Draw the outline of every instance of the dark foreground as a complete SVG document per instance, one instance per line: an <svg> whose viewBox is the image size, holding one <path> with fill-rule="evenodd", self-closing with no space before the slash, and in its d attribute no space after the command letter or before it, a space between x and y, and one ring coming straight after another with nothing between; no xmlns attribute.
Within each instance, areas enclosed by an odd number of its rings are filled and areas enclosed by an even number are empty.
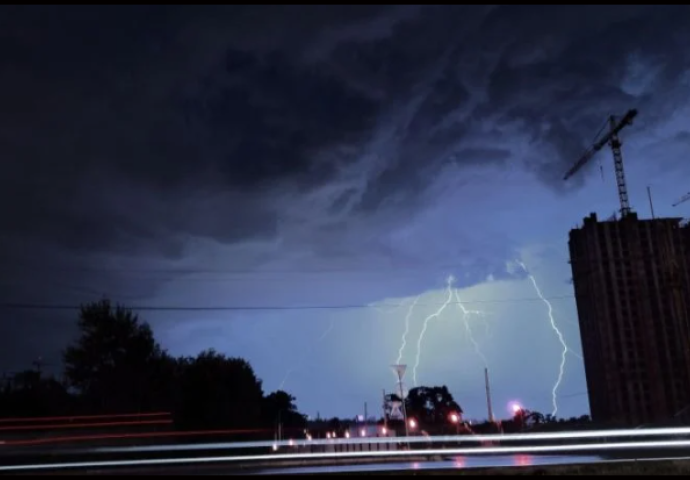
<svg viewBox="0 0 690 480"><path fill-rule="evenodd" d="M293 475L463 475L690 475L690 459L605 460L591 457L530 457L531 464L527 465L521 460L509 462L507 457L480 458L464 459L457 458L452 460L348 465L258 466L232 466L218 464L167 466L138 468L94 469L82 469L68 472L72 474L109 475L113 474L132 475ZM68 473L46 471L42 473Z"/></svg>
<svg viewBox="0 0 690 480"><path fill-rule="evenodd" d="M191 457L166 454L159 458L153 458L146 452L124 458L109 458L113 454L86 456L72 452L54 452L41 458L34 458L38 452L32 451L33 455L0 457L0 474L15 473L25 474L36 473L104 474L187 475L233 475L240 474L273 475L295 474L300 475L365 474L388 475L402 473L424 475L553 474L559 475L566 474L584 475L593 474L674 474L683 475L690 474L690 448L658 448L619 450L615 452L590 451L577 454L480 454L432 454L407 457L391 456L356 458L300 458L265 459L261 456L250 458L219 455L215 452L201 450Z"/></svg>
<svg viewBox="0 0 690 480"><path fill-rule="evenodd" d="M481 476L486 475L597 475L690 475L690 461L668 460L661 461L638 461L574 465L557 465L514 467L498 467L427 469L419 469L411 468L385 471L368 471L360 469L351 470L334 468L330 472L322 471L313 475L447 475L477 475ZM205 474L218 475L256 475L295 474L296 472L283 469L255 471L247 470L243 471L222 469L209 466L194 470L183 468L176 471L170 469L153 471L151 470L105 471L82 471L74 473L95 475L125 474L171 475Z"/></svg>
<svg viewBox="0 0 690 480"><path fill-rule="evenodd" d="M422 475L583 475L632 475L636 476L647 475L690 475L690 461L639 461L637 462L590 464L586 465L552 466L499 468L487 468L460 470L439 470L417 471L389 472L369 473L379 475L394 475L399 474Z"/></svg>

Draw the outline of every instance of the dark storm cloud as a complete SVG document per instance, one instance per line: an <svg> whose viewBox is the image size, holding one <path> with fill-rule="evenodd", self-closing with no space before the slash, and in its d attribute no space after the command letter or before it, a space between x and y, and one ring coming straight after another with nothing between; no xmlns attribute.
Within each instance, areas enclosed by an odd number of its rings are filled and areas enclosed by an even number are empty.
<svg viewBox="0 0 690 480"><path fill-rule="evenodd" d="M187 101L191 106L188 114L202 123L204 130L216 133L209 141L226 145L218 157L219 170L228 186L241 189L275 185L277 181L305 180L326 182L332 178L336 165L322 165L313 160L320 152L339 143L352 144L365 140L380 109L378 102L355 92L331 73L294 66L283 54L275 53L260 57L252 57L247 52L229 52L230 64L221 74L227 78L220 87L206 89L201 97L197 95Z"/></svg>
<svg viewBox="0 0 690 480"><path fill-rule="evenodd" d="M547 184L562 191L561 173L576 160L607 114L650 105L648 124L658 123L671 102L662 92L686 69L688 31L681 28L685 11L679 7L615 9L608 7L584 8L348 7L307 9L242 7L6 7L3 12L0 144L4 161L1 212L6 230L43 239L72 250L180 258L188 237L209 237L224 243L277 238L284 204L276 204L274 192L302 194L340 181L346 171L360 175L322 205L321 216L326 212L378 214L403 201L408 212L449 164L465 169L522 164ZM659 72L634 94L622 87L633 63L654 66ZM515 151L521 137L529 142L530 152Z"/></svg>
<svg viewBox="0 0 690 480"><path fill-rule="evenodd" d="M501 193L490 175L503 169L524 168L556 192L578 187L584 175L565 186L560 178L590 142L608 114L639 107L642 130L663 125L688 95L679 79L688 69L690 33L687 7L309 7L92 7L1 7L0 12L0 254L0 301L78 303L105 295L129 304L148 303L174 276L170 266L250 269L278 256L285 272L314 269L371 270L382 264L411 269L410 280L397 290L372 279L356 293L336 292L343 303L417 294L451 270L470 283L505 278L505 260L515 257L516 243L507 229L487 227L485 212L475 212L473 198L462 199L459 206L426 210L446 190ZM14 339L0 354L0 362L60 349L71 334L72 312L0 311L0 337ZM274 303L241 282L186 282L165 301L182 304L200 302L195 293L215 287L216 297L203 296L209 304ZM276 304L305 299L312 288L287 274ZM207 242L217 249L197 263L195 242ZM487 183L472 191L478 171ZM312 290L328 290L325 280Z"/></svg>
<svg viewBox="0 0 690 480"><path fill-rule="evenodd" d="M487 163L491 164L503 162L508 159L511 155L510 151L503 149L485 147L487 148L467 148L460 150L453 155L454 160L462 164L471 164L482 165Z"/></svg>
<svg viewBox="0 0 690 480"><path fill-rule="evenodd" d="M690 38L686 25L687 7L634 7L628 8L596 7L584 9L578 7L548 8L541 11L549 18L547 26L533 10L513 7L503 7L492 12L485 24L488 37L500 31L513 32L505 38L510 39L489 79L487 112L505 112L509 120L520 121L538 139L557 152L550 164L538 169L547 181L556 179L555 171L565 171L591 143L591 138L608 114L622 114L630 108L641 108L644 125L652 125L664 120L658 113L659 106L669 102L663 98L671 83L690 66L688 53L684 46ZM637 95L625 91L623 84L634 63L641 63L648 69L658 67L659 71L653 82ZM548 131L543 136L537 132L541 127Z"/></svg>

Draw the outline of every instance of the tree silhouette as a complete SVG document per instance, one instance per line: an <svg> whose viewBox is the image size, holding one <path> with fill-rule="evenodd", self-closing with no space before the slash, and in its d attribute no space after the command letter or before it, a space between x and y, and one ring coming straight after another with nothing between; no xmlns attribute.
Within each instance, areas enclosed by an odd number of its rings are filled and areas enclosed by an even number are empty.
<svg viewBox="0 0 690 480"><path fill-rule="evenodd" d="M417 387L410 390L406 402L408 417L413 418L425 425L443 425L448 423L451 413L457 413L462 414L463 412L459 404L455 402L452 395L446 386L439 387Z"/></svg>
<svg viewBox="0 0 690 480"><path fill-rule="evenodd" d="M113 307L108 299L82 306L78 321L80 337L64 351L65 386L70 388L73 394L67 397L80 399L79 413L96 412L106 414L163 411L173 412L177 428L197 430L232 430L246 439L249 432L258 432L274 426L277 418L284 428L304 429L306 418L297 411L294 397L283 391L275 392L264 398L261 383L249 363L242 359L227 357L212 350L204 351L195 357L171 358L156 342L151 328L129 309L119 306ZM22 383L24 393L35 390L35 373L29 372L16 380ZM18 396L6 387L0 398L0 407L9 406Z"/></svg>
<svg viewBox="0 0 690 480"><path fill-rule="evenodd" d="M247 433L246 430L254 429L262 423L262 407L263 395L261 383L257 378L251 366L243 359L229 358L212 350L206 350L194 358L181 359L180 397L176 415L177 424L182 428L189 429L239 430L237 433Z"/></svg>
<svg viewBox="0 0 690 480"><path fill-rule="evenodd" d="M87 408L109 413L149 411L170 405L167 396L170 392L172 364L155 340L148 324L139 322L138 316L122 306L113 307L107 299L81 307L78 323L80 336L75 344L67 348L64 353L65 375L68 385L77 390L85 401Z"/></svg>
<svg viewBox="0 0 690 480"><path fill-rule="evenodd" d="M280 423L285 431L296 432L302 429L306 426L306 417L299 412L295 403L296 399L285 391L276 391L265 397L263 404L263 413L265 424L274 428Z"/></svg>
<svg viewBox="0 0 690 480"><path fill-rule="evenodd" d="M0 393L0 411L5 416L23 417L44 416L56 416L69 414L74 406L72 399L64 385L52 377L46 377L36 370L27 370L18 373L7 379Z"/></svg>

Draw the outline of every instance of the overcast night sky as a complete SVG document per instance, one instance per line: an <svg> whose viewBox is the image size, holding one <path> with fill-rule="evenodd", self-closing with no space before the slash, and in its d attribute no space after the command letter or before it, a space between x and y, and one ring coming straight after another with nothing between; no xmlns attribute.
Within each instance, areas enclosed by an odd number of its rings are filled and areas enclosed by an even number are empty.
<svg viewBox="0 0 690 480"><path fill-rule="evenodd" d="M638 120L621 134L632 205L644 218L650 215L645 186L651 185L657 216L690 216L690 204L673 209L671 203L690 189L690 10L686 7L114 7L1 7L0 12L0 304L76 305L106 297L132 307L248 307L252 309L141 311L164 347L174 354L192 355L208 347L251 361L267 392L285 386L306 414L351 416L378 408L382 389L396 388L390 365L397 360L409 305L416 299L402 361L411 366L406 381L411 385L422 321L447 301L446 279L452 275L465 308L485 312L466 316L481 356L471 341L456 299L429 323L416 373L419 385L447 384L470 418L485 418L482 354L491 372L496 412L503 416L511 399L549 414L563 349L529 277L517 264L522 261L553 305L554 318L570 348L559 396L559 416L589 413L567 251L567 233L592 211L604 219L619 208L611 154L606 148L573 181L563 182L563 173L583 154L608 116L639 108ZM37 356L56 369L61 351L75 334L76 311L18 309L0 308L0 371L28 368Z"/></svg>

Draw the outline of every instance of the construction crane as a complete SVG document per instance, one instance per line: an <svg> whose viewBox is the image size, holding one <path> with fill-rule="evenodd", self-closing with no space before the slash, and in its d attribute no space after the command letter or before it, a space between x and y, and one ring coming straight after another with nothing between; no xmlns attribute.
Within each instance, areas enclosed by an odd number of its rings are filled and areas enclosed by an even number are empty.
<svg viewBox="0 0 690 480"><path fill-rule="evenodd" d="M689 192L682 197L671 206L676 207L685 202L689 200L690 200L690 192Z"/></svg>
<svg viewBox="0 0 690 480"><path fill-rule="evenodd" d="M596 153L600 150L608 143L612 150L613 154L616 177L622 217L626 217L631 211L628 197L627 186L625 178L621 148L622 143L619 138L618 134L625 126L630 125L638 113L636 109L631 109L619 120L614 116L610 116L609 121L609 131L588 150L574 165L564 176L564 180L568 180L592 159Z"/></svg>

